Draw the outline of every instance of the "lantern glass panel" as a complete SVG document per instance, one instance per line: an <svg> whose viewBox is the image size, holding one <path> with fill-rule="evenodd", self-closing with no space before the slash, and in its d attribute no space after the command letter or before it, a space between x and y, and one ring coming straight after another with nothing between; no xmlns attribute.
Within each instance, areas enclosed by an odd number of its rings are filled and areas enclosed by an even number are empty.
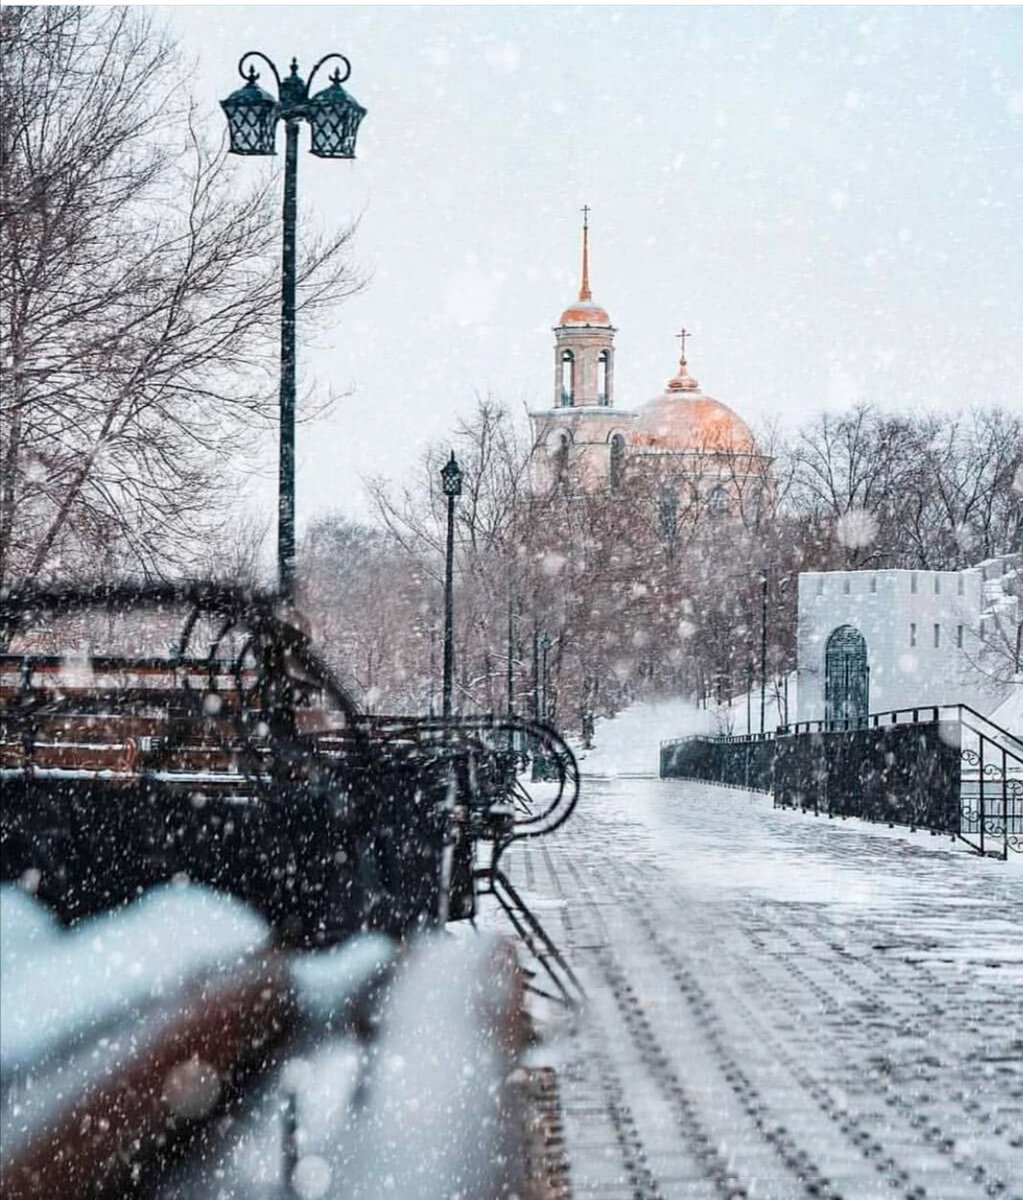
<svg viewBox="0 0 1023 1200"><path fill-rule="evenodd" d="M271 96L253 83L249 83L221 103L228 120L231 152L242 155L273 155L275 151L276 102Z"/></svg>
<svg viewBox="0 0 1023 1200"><path fill-rule="evenodd" d="M338 84L333 84L315 96L309 105L308 116L311 127L311 152L317 156L327 158L354 158L356 140L359 124L367 112Z"/></svg>
<svg viewBox="0 0 1023 1200"><path fill-rule="evenodd" d="M463 476L461 469L453 457L441 470L443 490L444 494L450 496L460 496Z"/></svg>

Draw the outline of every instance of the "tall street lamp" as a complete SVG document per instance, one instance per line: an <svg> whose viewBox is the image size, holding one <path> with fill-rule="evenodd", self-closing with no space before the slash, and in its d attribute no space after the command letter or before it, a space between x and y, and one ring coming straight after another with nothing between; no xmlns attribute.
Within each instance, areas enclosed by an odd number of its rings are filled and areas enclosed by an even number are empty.
<svg viewBox="0 0 1023 1200"><path fill-rule="evenodd" d="M445 721L451 719L453 670L453 576L455 499L461 494L463 474L452 449L449 460L441 470L443 492L447 499L447 532L445 578L445 610L442 714Z"/></svg>
<svg viewBox="0 0 1023 1200"><path fill-rule="evenodd" d="M295 569L295 389L297 155L299 123L305 120L311 127L311 153L322 158L354 159L357 130L366 112L341 86L351 73L350 62L338 52L326 55L314 65L307 83L299 76L297 60L293 59L288 77L283 82L274 63L262 52L248 52L239 60L238 69L246 84L220 103L228 120L231 153L248 156L274 156L277 121L284 120L286 131L283 213L281 336L278 556L278 589L289 600L293 594ZM336 58L343 66L330 75L330 85L311 97L311 85L321 65ZM250 59L261 59L270 69L277 84L278 100L258 86L259 75Z"/></svg>

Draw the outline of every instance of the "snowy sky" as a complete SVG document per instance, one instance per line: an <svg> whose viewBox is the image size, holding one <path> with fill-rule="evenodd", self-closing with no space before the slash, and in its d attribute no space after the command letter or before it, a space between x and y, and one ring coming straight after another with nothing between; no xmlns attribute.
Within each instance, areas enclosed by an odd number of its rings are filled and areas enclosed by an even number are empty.
<svg viewBox="0 0 1023 1200"><path fill-rule="evenodd" d="M550 403L553 322L578 289L580 206L591 205L592 290L618 327L617 404L627 408L653 397L675 369L678 327L691 328L690 366L706 390L754 421L777 414L785 418L866 398L895 411L994 402L1023 410L1023 8L344 7L158 7L196 69L189 85L218 124L214 103L239 85L235 62L243 50L260 48L284 68L294 53L303 69L332 49L353 61L349 90L367 109L355 162L330 162L300 155L300 200L306 222L327 228L361 214L355 258L372 280L300 356L300 386L345 394L331 417L299 431L298 522L332 507L364 517L362 473L406 474L428 441L443 439L478 391L536 407ZM273 168L256 158L243 165L255 173Z"/></svg>

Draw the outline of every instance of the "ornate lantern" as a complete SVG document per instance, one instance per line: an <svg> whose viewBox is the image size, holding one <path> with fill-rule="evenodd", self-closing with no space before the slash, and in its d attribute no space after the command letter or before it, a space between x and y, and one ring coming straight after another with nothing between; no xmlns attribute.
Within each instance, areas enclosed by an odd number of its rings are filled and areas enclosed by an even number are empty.
<svg viewBox="0 0 1023 1200"><path fill-rule="evenodd" d="M354 158L358 127L366 112L341 86L342 78L340 71L335 69L329 86L313 97L308 106L308 118L311 128L311 154L325 158Z"/></svg>
<svg viewBox="0 0 1023 1200"><path fill-rule="evenodd" d="M461 469L455 458L454 452L452 449L450 459L441 470L443 493L450 497L458 497L461 493L463 474Z"/></svg>
<svg viewBox="0 0 1023 1200"><path fill-rule="evenodd" d="M257 85L259 76L254 67L250 66L246 84L220 103L228 119L231 154L264 156L275 154L275 128L278 114L277 103L271 95Z"/></svg>

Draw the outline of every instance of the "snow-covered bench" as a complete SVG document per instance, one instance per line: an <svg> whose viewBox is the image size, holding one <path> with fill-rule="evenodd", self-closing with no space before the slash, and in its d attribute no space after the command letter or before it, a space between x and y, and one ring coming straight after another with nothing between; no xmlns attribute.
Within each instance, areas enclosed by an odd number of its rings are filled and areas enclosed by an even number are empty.
<svg viewBox="0 0 1023 1200"><path fill-rule="evenodd" d="M0 1161L5 1199L84 1196L98 1182L146 1164L186 1125L209 1114L246 1071L259 1068L292 1020L294 1003L287 960L269 947L269 928L261 918L230 897L194 887L169 885L152 891L127 908L85 921L69 932L56 924L46 909L16 885L0 888L0 1075Z"/></svg>
<svg viewBox="0 0 1023 1200"><path fill-rule="evenodd" d="M157 888L123 910L95 917L65 931L25 890L9 885L0 889L0 1003L4 1016L0 1055L0 1175L5 1200L85 1198L102 1182L117 1193L142 1178L156 1194L210 1200L228 1191L239 1200L294 1193L319 1170L344 1179L351 1195L373 1196L381 1178L391 1177L399 1195L441 1199L457 1181L475 1197L502 1194L520 1185L523 1117L506 1085L525 1043L520 972L510 944L492 937L425 936L400 955L396 942L371 934L328 951L286 954L270 949L267 923L234 899L186 884ZM191 1136L210 1119L227 1111L233 1115L214 1135ZM356 1030L370 1046L353 1054L344 1038Z"/></svg>

